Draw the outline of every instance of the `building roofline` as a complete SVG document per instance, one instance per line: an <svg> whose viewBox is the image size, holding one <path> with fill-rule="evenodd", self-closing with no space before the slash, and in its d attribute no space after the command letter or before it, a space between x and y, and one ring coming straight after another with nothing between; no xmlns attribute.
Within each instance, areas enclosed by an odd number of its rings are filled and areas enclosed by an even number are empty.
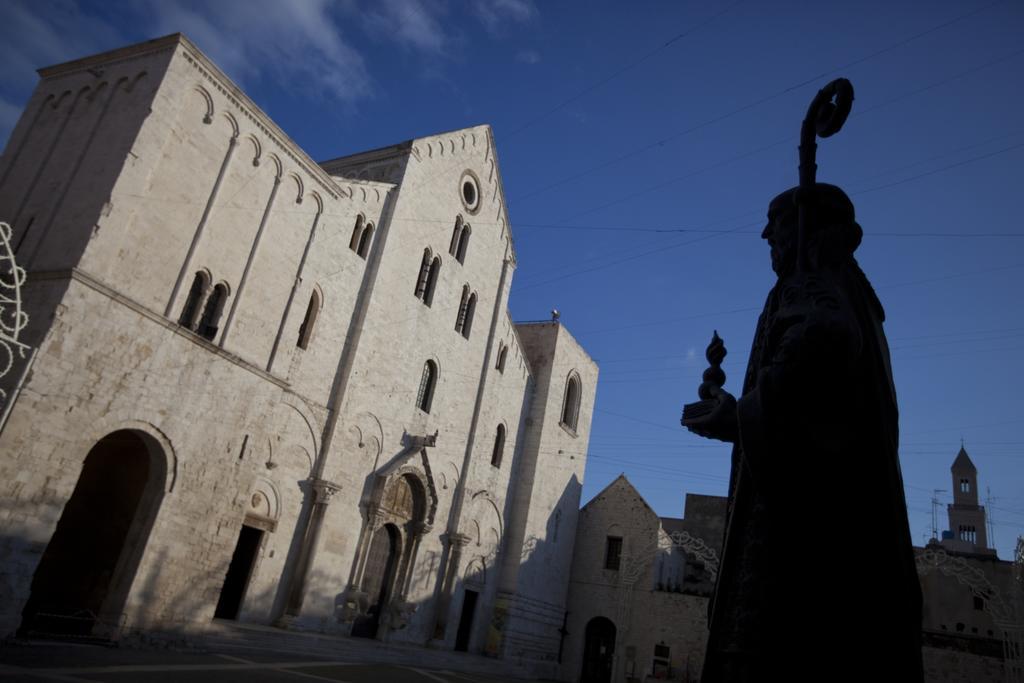
<svg viewBox="0 0 1024 683"><path fill-rule="evenodd" d="M179 32L107 51L37 69L37 74L42 78L49 78L64 74L87 69L94 66L161 51L172 48L180 44L187 44L198 50L185 35Z"/></svg>
<svg viewBox="0 0 1024 683"><path fill-rule="evenodd" d="M554 326L558 328L560 332L566 334L595 369L599 370L601 368L596 361L576 338L560 320L543 320L539 321L528 321L514 322L514 326Z"/></svg>
<svg viewBox="0 0 1024 683"><path fill-rule="evenodd" d="M521 356L526 367L528 377L532 380L535 376L533 369L521 338L518 332L515 321L512 318L511 313L506 306L504 310L506 318L509 324L517 346L519 355Z"/></svg>
<svg viewBox="0 0 1024 683"><path fill-rule="evenodd" d="M321 167L334 166L346 166L359 163L365 163L389 158L407 156L411 151L413 140L407 141L375 148L333 158L318 162Z"/></svg>
<svg viewBox="0 0 1024 683"><path fill-rule="evenodd" d="M228 100L252 119L268 138L274 139L293 160L318 183L321 189L337 199L347 197L346 193L330 175L265 112L192 41L181 32L169 35L37 70L41 78L49 78L88 69L92 67L170 49L181 48L188 59L193 60L203 76L220 86Z"/></svg>
<svg viewBox="0 0 1024 683"><path fill-rule="evenodd" d="M586 504L581 507L581 512L587 508L608 491L621 480L632 490L647 509L653 515L658 519L660 525L660 518L636 487L629 480L624 473L620 473L619 475L590 499Z"/></svg>

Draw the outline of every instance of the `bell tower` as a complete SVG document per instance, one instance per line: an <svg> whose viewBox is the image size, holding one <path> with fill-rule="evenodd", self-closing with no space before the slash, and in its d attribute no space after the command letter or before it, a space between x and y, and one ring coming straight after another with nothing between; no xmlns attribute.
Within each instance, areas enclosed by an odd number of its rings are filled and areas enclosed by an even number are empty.
<svg viewBox="0 0 1024 683"><path fill-rule="evenodd" d="M949 531L943 534L942 545L952 551L982 554L995 554L988 546L986 530L986 513L984 507L978 504L977 469L962 445L951 467L953 503L948 505Z"/></svg>

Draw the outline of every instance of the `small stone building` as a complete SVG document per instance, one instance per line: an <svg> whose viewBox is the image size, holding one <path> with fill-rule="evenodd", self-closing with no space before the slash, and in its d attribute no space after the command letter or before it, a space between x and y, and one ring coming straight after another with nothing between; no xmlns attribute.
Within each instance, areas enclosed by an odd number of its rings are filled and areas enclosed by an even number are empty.
<svg viewBox="0 0 1024 683"><path fill-rule="evenodd" d="M723 540L726 497L687 494L683 519L658 517L624 475L619 476L580 510L571 575L561 680L586 683L628 682L653 680L699 681L707 635L707 608L718 567L718 553Z"/></svg>
<svg viewBox="0 0 1024 683"><path fill-rule="evenodd" d="M951 467L954 502L947 507L949 528L925 547L915 549L923 596L923 657L928 681L969 681L973 683L999 683L1024 679L1024 586L1012 562L1000 560L994 548L988 547L986 509L978 503L978 470L962 446Z"/></svg>
<svg viewBox="0 0 1024 683"><path fill-rule="evenodd" d="M0 378L6 398L0 430L0 634L60 632L115 638L136 631L187 631L218 617L491 653L554 672L568 585L549 579L569 572L598 371L588 355L558 321L513 324L507 308L516 262L494 139L487 125L436 135L316 164L186 37L174 35L41 70L38 84L0 160L0 218L13 226L9 242L26 277L19 296L29 320L18 341L32 351Z"/></svg>

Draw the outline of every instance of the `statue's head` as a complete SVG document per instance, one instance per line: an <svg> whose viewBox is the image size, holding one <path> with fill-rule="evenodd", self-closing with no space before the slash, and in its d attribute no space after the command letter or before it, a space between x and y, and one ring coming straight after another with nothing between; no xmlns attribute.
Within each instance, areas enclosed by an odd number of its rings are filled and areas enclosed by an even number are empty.
<svg viewBox="0 0 1024 683"><path fill-rule="evenodd" d="M862 230L855 220L854 206L843 190L832 184L816 183L812 196L807 199L811 208L805 239L808 261L815 266L835 264L851 256L861 242ZM770 203L768 211L768 222L761 236L768 241L771 250L772 268L780 277L793 271L796 261L799 212L800 188L794 187L776 196Z"/></svg>

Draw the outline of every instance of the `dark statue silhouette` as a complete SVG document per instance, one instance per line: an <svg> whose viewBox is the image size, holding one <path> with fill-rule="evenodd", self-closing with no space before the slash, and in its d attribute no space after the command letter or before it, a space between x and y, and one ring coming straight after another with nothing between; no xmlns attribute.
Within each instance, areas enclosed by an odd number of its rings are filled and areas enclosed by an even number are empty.
<svg viewBox="0 0 1024 683"><path fill-rule="evenodd" d="M764 232L778 280L770 292L758 322L741 396L737 399L722 388L726 378L719 366L727 351L716 333L708 350L709 367L698 392L702 400L684 407L682 424L698 435L733 443L727 524L720 571L709 611L709 637L702 679L706 683L741 681L921 681L921 595L914 560L898 456L898 413L880 302L852 255L863 237L850 200L838 186L816 183L816 136L827 137L840 130L852 106L853 90L848 80L837 79L818 92L802 125L800 148L800 185L772 199Z"/></svg>

